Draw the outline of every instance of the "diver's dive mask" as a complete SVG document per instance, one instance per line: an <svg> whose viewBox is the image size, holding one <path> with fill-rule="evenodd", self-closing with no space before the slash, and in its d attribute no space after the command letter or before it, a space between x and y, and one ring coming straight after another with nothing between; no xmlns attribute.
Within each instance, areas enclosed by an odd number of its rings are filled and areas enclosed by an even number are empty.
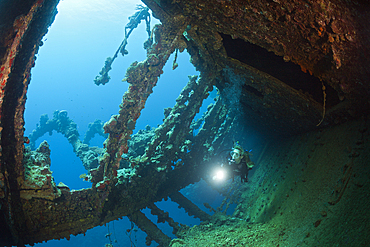
<svg viewBox="0 0 370 247"><path fill-rule="evenodd" d="M237 151L235 150L234 150L230 152L230 154L233 160L235 160L239 159L241 154Z"/></svg>

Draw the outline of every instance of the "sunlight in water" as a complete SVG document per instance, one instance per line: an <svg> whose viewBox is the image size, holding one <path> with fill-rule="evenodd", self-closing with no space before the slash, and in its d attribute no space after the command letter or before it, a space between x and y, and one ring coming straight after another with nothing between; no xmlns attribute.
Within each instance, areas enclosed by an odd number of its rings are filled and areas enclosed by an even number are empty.
<svg viewBox="0 0 370 247"><path fill-rule="evenodd" d="M92 19L97 20L101 20L107 22L112 22L112 24L123 24L127 22L126 18L123 19L122 16L128 16L132 15L133 11L138 4L144 4L139 0L64 0L59 3L58 7L58 11L63 13L68 19L76 21L76 19L82 19L87 21Z"/></svg>

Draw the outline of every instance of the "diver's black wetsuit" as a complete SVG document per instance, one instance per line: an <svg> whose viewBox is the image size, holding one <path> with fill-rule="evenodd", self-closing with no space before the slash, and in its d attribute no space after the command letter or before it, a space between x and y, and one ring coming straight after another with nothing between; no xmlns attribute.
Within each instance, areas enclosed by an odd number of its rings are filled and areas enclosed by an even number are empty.
<svg viewBox="0 0 370 247"><path fill-rule="evenodd" d="M243 181L248 183L248 176L249 170L253 169L247 166L247 162L243 156L243 158L238 165L230 158L228 158L228 165L232 173L232 177L234 181L234 176L240 175L242 183Z"/></svg>

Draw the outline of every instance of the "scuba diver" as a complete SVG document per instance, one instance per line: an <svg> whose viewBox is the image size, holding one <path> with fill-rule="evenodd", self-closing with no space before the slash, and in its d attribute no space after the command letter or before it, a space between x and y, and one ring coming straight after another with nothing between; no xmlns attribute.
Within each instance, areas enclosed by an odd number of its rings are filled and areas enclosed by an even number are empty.
<svg viewBox="0 0 370 247"><path fill-rule="evenodd" d="M249 156L251 155L250 151L244 151L242 147L238 144L235 144L232 151L231 150L230 155L227 160L226 164L222 164L221 167L223 167L227 169L232 174L232 178L234 182L234 177L240 175L242 183L243 182L248 182L248 174L249 170L253 168L255 164L251 161Z"/></svg>

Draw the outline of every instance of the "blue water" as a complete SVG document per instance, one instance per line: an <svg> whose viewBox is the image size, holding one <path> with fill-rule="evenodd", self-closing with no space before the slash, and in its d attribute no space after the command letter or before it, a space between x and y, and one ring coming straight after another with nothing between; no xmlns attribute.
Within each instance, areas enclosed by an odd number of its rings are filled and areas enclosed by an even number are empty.
<svg viewBox="0 0 370 247"><path fill-rule="evenodd" d="M146 59L146 53L143 47L143 42L147 39L144 22L131 33L126 49L130 52L126 57L119 56L115 61L109 74L112 78L108 84L98 86L94 84L93 80L103 66L105 59L109 56L113 56L124 37L124 27L128 21L128 17L134 13L136 5L142 2L135 0L65 0L60 2L56 18L43 40L44 45L39 50L35 66L32 70L32 77L27 97L25 117L25 136L29 134L35 129L41 115L47 113L51 119L55 110L66 110L70 118L77 124L81 140L86 132L88 124L96 119L100 119L104 122L110 119L111 115L118 113L118 106L121 102L122 96L127 89L128 84L121 81L124 77L126 70L132 62ZM188 75L195 75L199 74L190 63L188 54L185 52L178 55L179 68L172 70L173 54L168 62L152 94L147 101L146 106L137 122L135 132L147 125L154 127L163 122L163 108L174 106L175 100L188 80ZM50 137L47 133L37 141L36 147L44 140L48 141L51 151L51 169L57 184L62 181L72 189L89 188L91 184L80 179L79 175L86 172L81 162L72 151L72 147L64 137L54 131ZM131 236L126 230L132 228L128 218L109 223L105 226L92 229L87 231L86 235L72 236L70 240L50 241L34 246L103 246L111 241L104 236L108 233L112 233L111 240L117 239L112 246L131 246L130 239L137 246L145 246L145 238L146 234L141 231L131 231ZM177 204L170 201L156 203L163 210L168 211L175 221L190 225L199 224L199 220L193 218L186 215L183 209L178 209ZM216 208L222 199L215 191L206 187L202 188L210 190L210 204L214 202ZM90 146L102 146L104 138L97 136L90 142ZM168 236L173 237L171 228L165 224L157 224ZM208 202L203 198L197 202L193 192L193 201L204 210L203 202ZM150 219L156 222L156 218L150 214L148 209L142 211L147 214ZM160 22L152 18L151 25ZM203 104L203 111L211 100ZM158 246L153 241L151 246Z"/></svg>

